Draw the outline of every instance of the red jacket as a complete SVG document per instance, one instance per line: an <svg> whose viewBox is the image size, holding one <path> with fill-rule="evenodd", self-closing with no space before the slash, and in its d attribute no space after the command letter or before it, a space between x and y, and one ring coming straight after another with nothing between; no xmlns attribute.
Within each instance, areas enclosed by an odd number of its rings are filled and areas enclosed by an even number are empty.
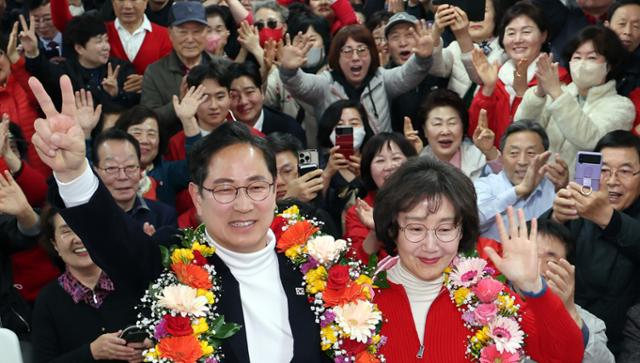
<svg viewBox="0 0 640 363"><path fill-rule="evenodd" d="M8 76L7 83L4 87L0 87L0 116L4 113L8 114L11 121L19 126L28 145L27 154L27 158L32 166L45 176L50 175L51 171L46 164L41 161L31 141L32 136L35 132L34 123L35 119L38 118L38 105L28 85L28 79L30 75L25 69L25 59L21 57L19 61L11 66L11 74Z"/></svg>
<svg viewBox="0 0 640 363"><path fill-rule="evenodd" d="M370 231L367 227L363 225L356 213L356 206L352 205L345 213L345 229L344 238L347 239L347 238L351 239L351 246L348 253L359 260L366 265L369 263L369 254L363 250L363 243ZM367 204L372 207L374 207L374 203L376 192L374 191L367 194L363 200ZM386 252L382 248L378 253L379 260L387 256Z"/></svg>
<svg viewBox="0 0 640 363"><path fill-rule="evenodd" d="M142 75L148 66L171 52L173 48L166 28L151 22L152 29L151 32L147 32L141 46L134 60L130 62L134 65L136 73ZM59 31L63 32L67 24L72 18L68 5L68 0L51 0L51 12L52 20L55 26ZM105 22L105 24L111 48L110 55L123 60L129 61L115 26L114 21Z"/></svg>
<svg viewBox="0 0 640 363"><path fill-rule="evenodd" d="M385 320L381 332L388 340L381 350L388 362L423 362L446 363L469 362L465 354L467 343L467 338L472 332L463 325L462 315L450 298L447 290L443 288L428 310L424 336L424 351L422 360L417 358L420 346L408 298L403 286L389 282L390 287L377 291L374 301L381 311ZM532 359L542 363L578 363L582 361L584 349L582 334L576 323L567 312L562 301L548 289L542 296L535 298L528 298L526 303L516 295L516 304L521 304L522 328L527 335L525 339L525 351Z"/></svg>
<svg viewBox="0 0 640 363"><path fill-rule="evenodd" d="M471 138L474 131L477 126L480 110L483 109L487 110L488 124L489 128L494 131L495 135L494 145L499 148L500 139L507 128L512 122L522 98L516 96L511 104L510 100L510 96L504 83L499 78L494 91L490 97L482 95L482 85L475 96L469 109L469 121L468 134ZM571 82L570 75L565 68L559 67L559 73L560 81L566 84ZM530 87L537 85L537 79L534 77L528 85Z"/></svg>
<svg viewBox="0 0 640 363"><path fill-rule="evenodd" d="M634 104L636 112L636 117L633 124L632 130L631 130L635 135L640 136L640 87L632 91L629 95L629 97Z"/></svg>
<svg viewBox="0 0 640 363"><path fill-rule="evenodd" d="M330 29L332 36L343 27L349 25L358 24L358 20L351 4L348 0L337 0L331 7L335 15L335 19L330 25ZM303 1L293 0L276 0L281 6L287 7L291 4L297 2L304 3Z"/></svg>

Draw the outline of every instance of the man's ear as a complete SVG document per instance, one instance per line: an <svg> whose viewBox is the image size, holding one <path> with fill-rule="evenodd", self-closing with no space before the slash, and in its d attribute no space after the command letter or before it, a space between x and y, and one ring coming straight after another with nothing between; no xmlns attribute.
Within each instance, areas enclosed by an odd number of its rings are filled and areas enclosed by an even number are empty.
<svg viewBox="0 0 640 363"><path fill-rule="evenodd" d="M188 188L189 194L196 209L197 215L200 217L202 214L202 203L203 203L202 199L203 195L201 193L200 189L195 183L191 182L190 181Z"/></svg>
<svg viewBox="0 0 640 363"><path fill-rule="evenodd" d="M603 24L605 27L609 28L610 26L610 22L607 20L605 20Z"/></svg>

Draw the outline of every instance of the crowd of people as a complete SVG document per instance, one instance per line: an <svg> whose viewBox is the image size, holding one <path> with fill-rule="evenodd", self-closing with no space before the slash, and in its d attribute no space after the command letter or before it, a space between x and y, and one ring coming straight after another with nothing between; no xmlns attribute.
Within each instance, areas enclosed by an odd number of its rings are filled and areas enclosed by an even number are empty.
<svg viewBox="0 0 640 363"><path fill-rule="evenodd" d="M640 0L483 0L484 11L470 2L413 0L0 0L0 326L17 334L25 363L114 361L143 362L155 337L130 341L121 332L138 321L138 304L151 283L163 273L164 248L178 243L179 230L204 226L206 244L217 251L208 261L215 267L223 292L217 310L242 328L221 346L225 362L347 362L325 354L326 333L298 290L306 277L288 267L284 252L276 249L278 231L272 229L275 212L295 205L327 234L348 241L348 258L387 277L369 297L383 316L381 353L388 362L640 362L640 153ZM455 272L464 255L482 258L481 272L503 277L490 280L507 296L500 308L517 316L517 329L507 325L495 336L496 313L481 304L463 313L458 295L477 288ZM466 345L470 326L487 320L487 331L470 339L502 341L497 352ZM358 350L349 345L354 361L365 362ZM463 288L449 293L458 280Z"/></svg>

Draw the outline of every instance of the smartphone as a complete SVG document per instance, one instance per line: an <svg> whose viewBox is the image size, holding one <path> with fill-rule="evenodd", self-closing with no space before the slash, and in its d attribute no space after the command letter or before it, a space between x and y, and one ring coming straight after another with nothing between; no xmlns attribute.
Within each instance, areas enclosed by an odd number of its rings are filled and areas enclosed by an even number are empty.
<svg viewBox="0 0 640 363"><path fill-rule="evenodd" d="M593 191L598 191L600 186L600 177L602 165L602 155L598 152L589 152L579 151L576 156L576 160L575 177L574 175L575 182L583 186L583 188L592 190Z"/></svg>
<svg viewBox="0 0 640 363"><path fill-rule="evenodd" d="M462 9L467 15L469 21L475 22L479 22L484 20L485 8L485 0L433 0L432 3L434 5L441 5L446 4L458 7Z"/></svg>
<svg viewBox="0 0 640 363"><path fill-rule="evenodd" d="M319 155L317 149L307 149L305 150L299 151L298 156L299 163L298 164L298 172L300 177L310 172L319 168Z"/></svg>
<svg viewBox="0 0 640 363"><path fill-rule="evenodd" d="M350 161L350 156L354 154L353 131L353 126L338 126L335 128L336 138L336 146L340 146L338 152L344 156L347 161Z"/></svg>
<svg viewBox="0 0 640 363"><path fill-rule="evenodd" d="M122 331L119 337L123 339L129 343L136 343L143 342L147 337L147 333L141 328L137 326L133 325L129 326Z"/></svg>

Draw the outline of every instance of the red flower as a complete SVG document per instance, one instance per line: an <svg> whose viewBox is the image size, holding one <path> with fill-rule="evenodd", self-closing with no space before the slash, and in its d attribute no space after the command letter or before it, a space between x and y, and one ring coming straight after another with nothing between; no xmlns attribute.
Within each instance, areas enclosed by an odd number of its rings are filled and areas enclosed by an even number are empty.
<svg viewBox="0 0 640 363"><path fill-rule="evenodd" d="M194 264L198 265L199 266L203 266L207 264L208 262L206 258L202 255L200 251L196 250L193 251L194 259Z"/></svg>
<svg viewBox="0 0 640 363"><path fill-rule="evenodd" d="M351 281L349 274L349 267L344 265L335 265L328 270L328 280L327 287L323 294L323 298L325 301L325 306L329 307L343 304L364 298L362 291L362 287L356 283Z"/></svg>
<svg viewBox="0 0 640 363"><path fill-rule="evenodd" d="M283 226L284 228L287 224L287 220L283 217L278 215L274 219L270 227L274 234L276 239L276 241L280 239L280 237L284 231L283 230Z"/></svg>
<svg viewBox="0 0 640 363"><path fill-rule="evenodd" d="M350 280L349 271L349 267L345 265L334 265L329 269L328 274L328 278L327 289L340 289L345 287Z"/></svg>
<svg viewBox="0 0 640 363"><path fill-rule="evenodd" d="M280 252L286 252L289 248L300 245L306 242L314 233L318 231L318 228L316 227L308 221L300 221L291 226L285 231L281 235L277 242L277 250Z"/></svg>
<svg viewBox="0 0 640 363"><path fill-rule="evenodd" d="M361 352L365 350L366 350L367 346L365 343L361 343L355 340L356 339L345 338L344 340L343 338L343 343L341 348L347 351L347 354L351 356L356 356Z"/></svg>
<svg viewBox="0 0 640 363"><path fill-rule="evenodd" d="M159 348L161 357L170 359L174 362L179 363L195 363L203 354L202 349L197 339L192 335L187 336L173 337L163 338L159 343Z"/></svg>
<svg viewBox="0 0 640 363"><path fill-rule="evenodd" d="M169 334L173 336L183 336L192 335L193 331L189 317L176 316L172 316L168 314L163 317L166 322L166 329Z"/></svg>

